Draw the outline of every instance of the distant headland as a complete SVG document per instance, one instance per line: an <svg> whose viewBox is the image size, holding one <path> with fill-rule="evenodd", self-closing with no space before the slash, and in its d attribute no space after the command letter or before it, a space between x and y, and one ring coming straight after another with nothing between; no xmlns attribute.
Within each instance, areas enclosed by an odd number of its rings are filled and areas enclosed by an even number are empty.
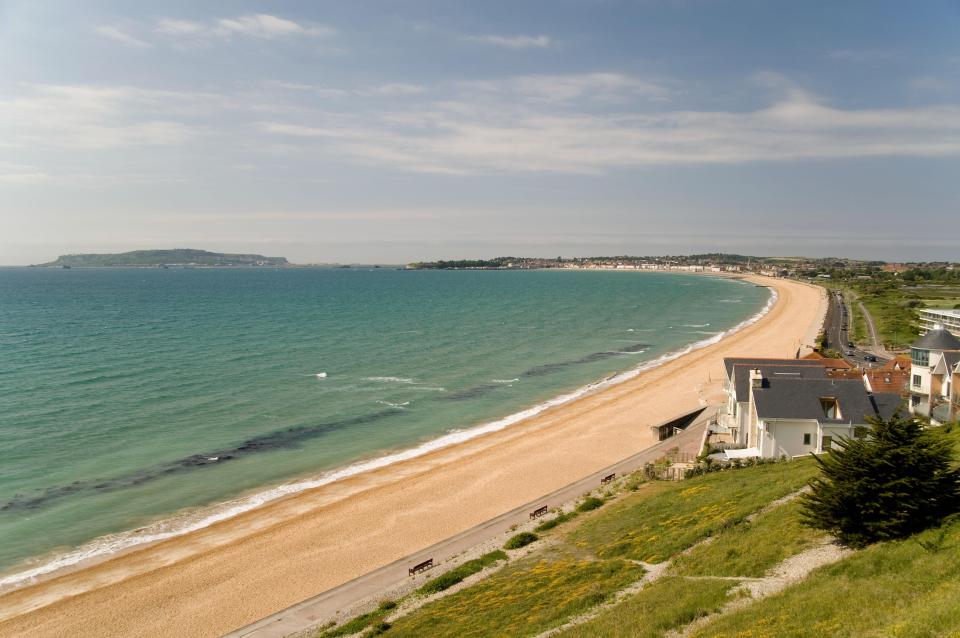
<svg viewBox="0 0 960 638"><path fill-rule="evenodd" d="M88 267L257 267L284 267L290 265L285 257L271 257L255 254L239 254L219 253L193 249L160 249L158 250L141 250L111 254L75 254L61 255L55 261L35 265L39 267L83 268Z"/></svg>

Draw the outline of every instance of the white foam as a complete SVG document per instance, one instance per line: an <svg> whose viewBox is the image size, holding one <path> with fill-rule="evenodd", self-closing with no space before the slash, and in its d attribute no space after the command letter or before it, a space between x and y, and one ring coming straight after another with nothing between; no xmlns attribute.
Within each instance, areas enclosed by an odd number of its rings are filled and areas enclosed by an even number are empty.
<svg viewBox="0 0 960 638"><path fill-rule="evenodd" d="M318 372L320 373L316 373L316 378L319 379L323 379L327 377L327 373L325 372Z"/></svg>
<svg viewBox="0 0 960 638"><path fill-rule="evenodd" d="M494 379L490 380L494 383L507 384L513 383L519 381L519 378L515 378L511 379Z"/></svg>
<svg viewBox="0 0 960 638"><path fill-rule="evenodd" d="M415 384L416 380L409 378L390 376L374 376L372 377L364 377L363 380L381 383L392 383Z"/></svg>
<svg viewBox="0 0 960 638"><path fill-rule="evenodd" d="M392 408L398 409L402 409L406 406L410 404L410 400L402 403L392 403L387 401L379 400L377 403L388 406Z"/></svg>
<svg viewBox="0 0 960 638"><path fill-rule="evenodd" d="M283 497L326 485L347 477L407 460L493 432L499 431L551 408L564 404L601 389L616 385L634 378L643 372L720 341L723 337L736 333L762 318L776 303L778 296L775 290L770 289L770 298L759 312L730 329L666 354L624 372L619 373L500 419L468 429L456 430L410 449L359 462L314 478L283 484L251 495L238 498L185 516L163 520L137 530L108 535L28 569L10 574L0 579L0 589L20 586L52 572L90 560L101 558L142 544L160 541L195 531L246 512ZM396 380L392 376L373 379Z"/></svg>
<svg viewBox="0 0 960 638"><path fill-rule="evenodd" d="M682 323L683 327L696 328L701 328L708 327L712 324L708 323L703 323L705 324L683 324Z"/></svg>

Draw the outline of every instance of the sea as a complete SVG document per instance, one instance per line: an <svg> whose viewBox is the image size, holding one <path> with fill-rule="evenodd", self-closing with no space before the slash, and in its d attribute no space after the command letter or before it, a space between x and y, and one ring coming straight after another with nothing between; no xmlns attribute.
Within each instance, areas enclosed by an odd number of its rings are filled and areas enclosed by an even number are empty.
<svg viewBox="0 0 960 638"><path fill-rule="evenodd" d="M196 529L286 495L492 431L600 387L626 380L641 370L717 340L758 317L771 304L771 290L744 281L676 273L547 270L531 271L409 271L393 269L76 269L0 268L0 589L14 588L55 569Z"/></svg>

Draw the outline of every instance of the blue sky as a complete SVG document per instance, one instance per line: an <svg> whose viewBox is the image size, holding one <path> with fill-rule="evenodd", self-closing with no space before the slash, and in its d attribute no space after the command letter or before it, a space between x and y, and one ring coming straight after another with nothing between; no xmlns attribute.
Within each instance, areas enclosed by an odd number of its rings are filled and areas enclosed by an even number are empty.
<svg viewBox="0 0 960 638"><path fill-rule="evenodd" d="M157 3L0 1L0 264L35 263L66 253L161 247L189 247L283 255L297 262L370 261L397 263L420 259L514 255L672 254L705 251L848 256L885 259L960 259L960 5L955 2L729 2L698 0L494 2L414 1Z"/></svg>

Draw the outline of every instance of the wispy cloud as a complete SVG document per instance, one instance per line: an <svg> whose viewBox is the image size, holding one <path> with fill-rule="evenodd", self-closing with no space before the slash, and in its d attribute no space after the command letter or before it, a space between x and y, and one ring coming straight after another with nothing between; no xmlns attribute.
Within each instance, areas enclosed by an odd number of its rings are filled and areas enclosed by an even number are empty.
<svg viewBox="0 0 960 638"><path fill-rule="evenodd" d="M240 93L190 93L123 86L34 85L14 97L0 97L0 137L9 162L2 181L23 183L42 179L41 172L27 165L24 152L47 148L84 153L141 146L166 147L187 146L209 138L243 140L247 161L303 153L336 161L351 161L395 170L445 174L544 173L594 174L646 166L746 163L885 156L960 156L960 106L935 106L876 109L842 109L808 93L779 76L766 79L780 92L766 107L744 111L665 109L673 94L661 84L613 72L563 75L532 75L441 85L389 83L344 87L275 82Z"/></svg>
<svg viewBox="0 0 960 638"><path fill-rule="evenodd" d="M153 46L149 43L132 35L126 30L118 26L112 25L103 25L96 28L95 31L102 36L130 47L139 48L149 48Z"/></svg>
<svg viewBox="0 0 960 638"><path fill-rule="evenodd" d="M465 36L466 40L473 42L505 48L510 49L544 49L550 47L554 42L550 37L543 35L534 36L526 35L518 35L510 36L490 34L478 35Z"/></svg>
<svg viewBox="0 0 960 638"><path fill-rule="evenodd" d="M0 98L0 135L8 147L25 149L41 147L94 150L130 146L181 145L193 135L193 127L177 119L205 110L204 101L216 100L216 96L149 90L131 87L72 85L34 85L28 93L10 98Z"/></svg>
<svg viewBox="0 0 960 638"><path fill-rule="evenodd" d="M154 31L163 37L193 41L205 41L243 37L270 40L293 37L329 37L337 34L334 28L322 24L300 22L268 14L249 14L228 18L223 18L209 22L201 22L172 18L161 18L155 23Z"/></svg>
<svg viewBox="0 0 960 638"><path fill-rule="evenodd" d="M203 23L186 20L170 18L164 18L157 21L155 28L156 32L164 35L173 36L190 36L203 34L207 31L207 27Z"/></svg>
<svg viewBox="0 0 960 638"><path fill-rule="evenodd" d="M665 165L726 164L753 162L885 156L960 156L960 107L848 110L832 108L796 90L765 108L743 112L713 111L667 111L651 114L631 112L596 114L579 111L558 113L529 106L518 108L505 103L494 109L487 103L445 102L432 107L366 116L322 115L312 122L261 122L263 132L298 140L308 148L403 170L443 173L549 172L595 174L622 168Z"/></svg>
<svg viewBox="0 0 960 638"><path fill-rule="evenodd" d="M226 19L220 19L213 28L213 32L222 36L240 35L259 38L268 39L291 36L327 36L334 35L337 31L327 26L312 24L305 24L267 14L252 14Z"/></svg>
<svg viewBox="0 0 960 638"><path fill-rule="evenodd" d="M565 102L582 98L609 100L617 98L627 98L640 96L661 99L669 96L670 90L664 85L619 73L605 72L596 73L553 75L528 75L488 80L470 81L462 82L460 86L466 90L489 95L510 96L515 99L527 99L551 102Z"/></svg>
<svg viewBox="0 0 960 638"><path fill-rule="evenodd" d="M286 90L311 94L319 97L334 98L340 98L352 96L377 97L398 97L418 95L423 93L427 90L423 85L407 83L389 83L349 88L335 87L302 83L282 82L270 82L269 86Z"/></svg>

